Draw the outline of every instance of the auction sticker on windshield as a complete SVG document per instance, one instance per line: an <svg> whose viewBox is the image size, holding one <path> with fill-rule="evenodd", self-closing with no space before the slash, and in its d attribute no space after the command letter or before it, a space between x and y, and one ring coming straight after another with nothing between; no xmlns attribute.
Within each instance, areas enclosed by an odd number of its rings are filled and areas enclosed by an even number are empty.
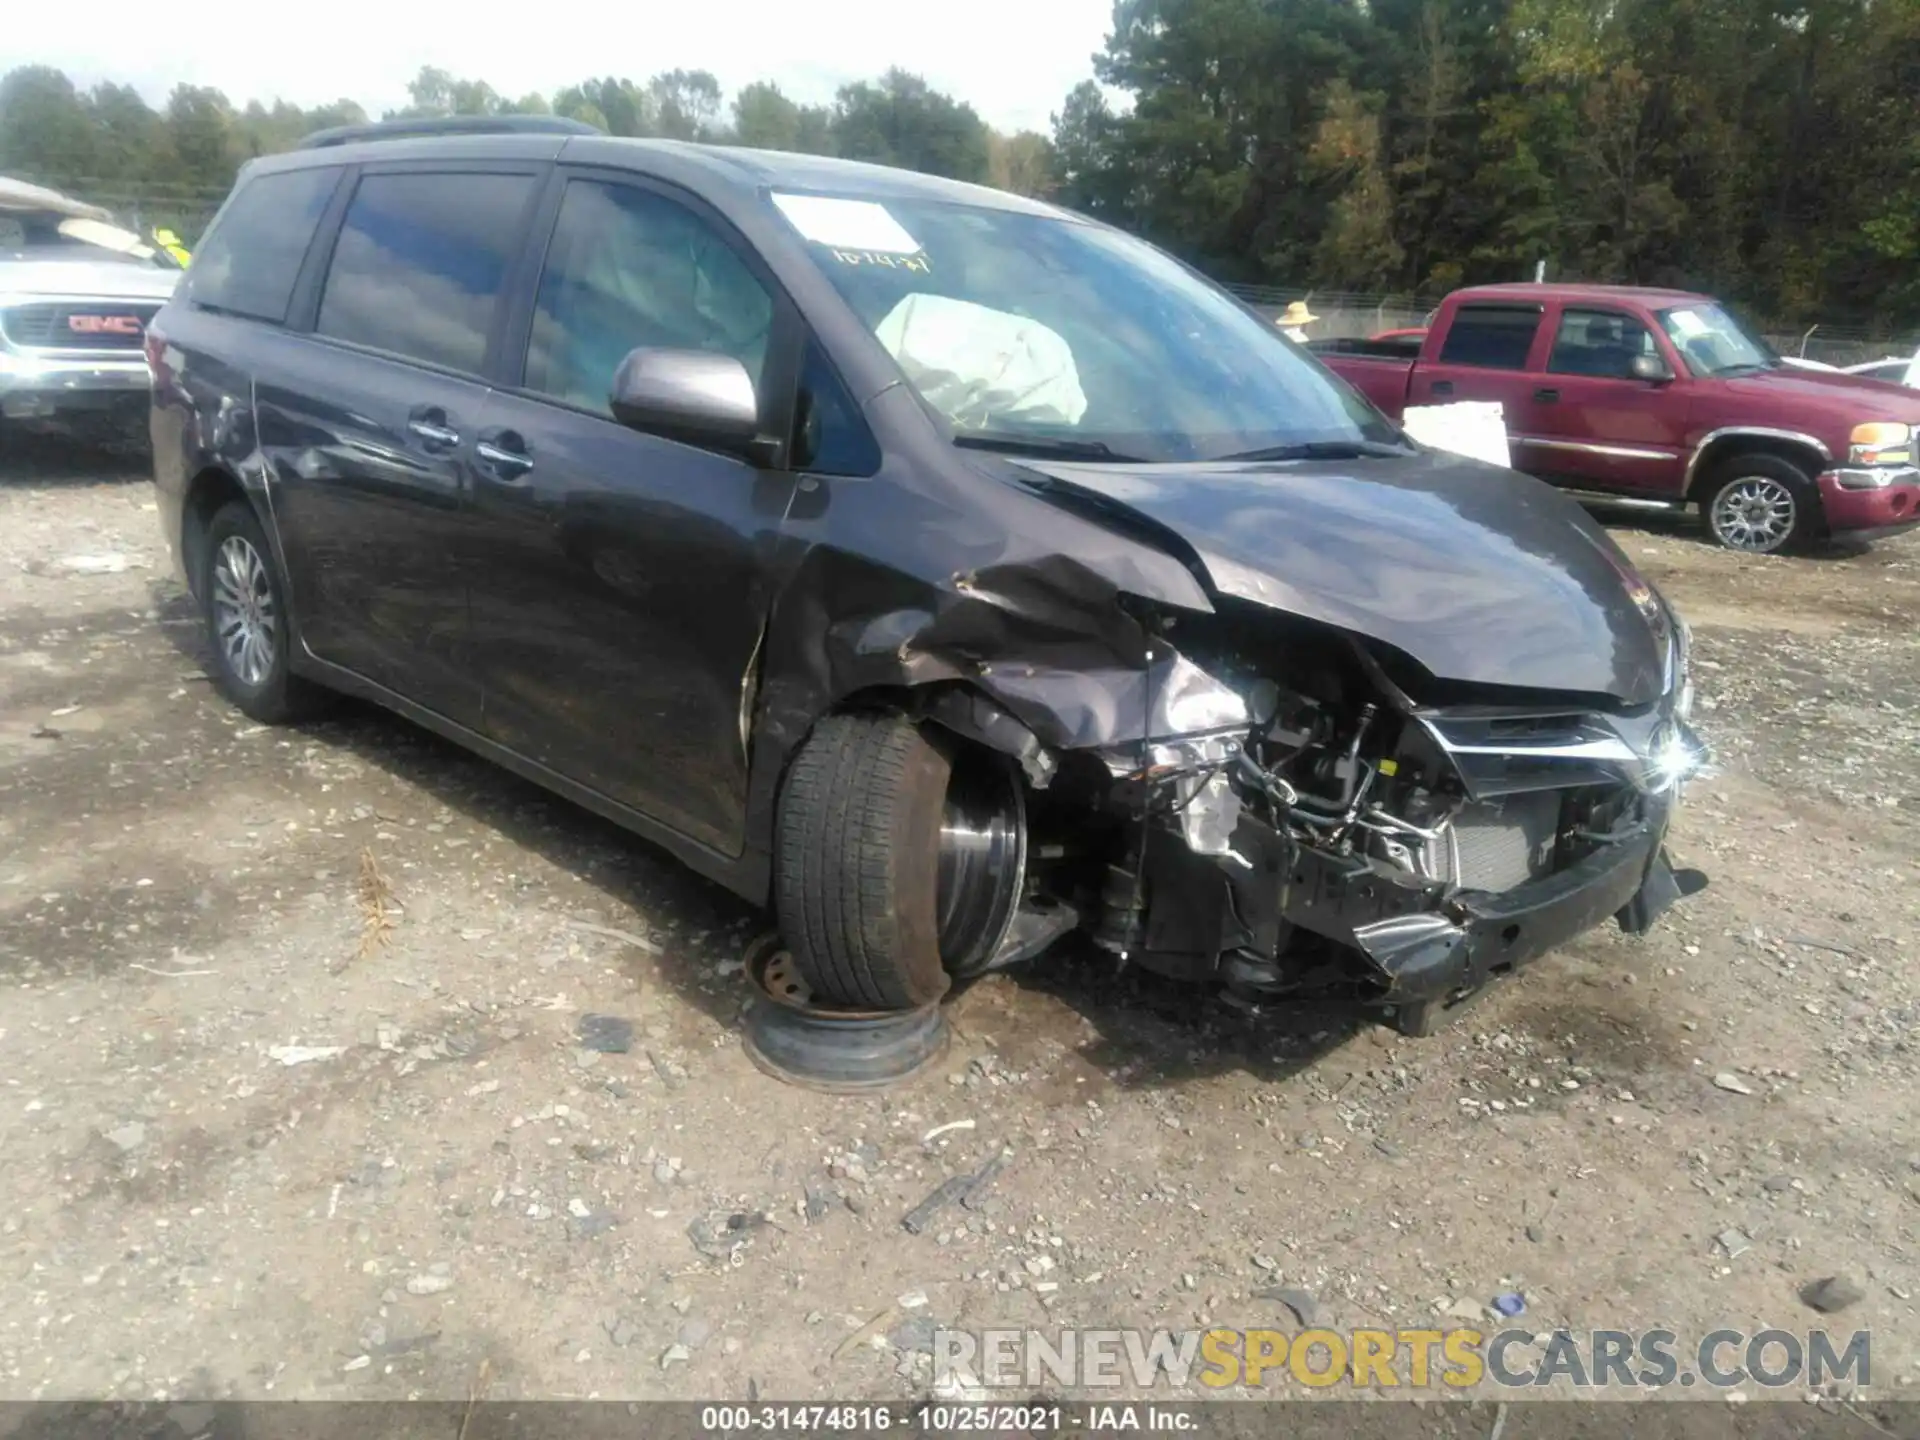
<svg viewBox="0 0 1920 1440"><path fill-rule="evenodd" d="M1690 338L1708 333L1711 327L1707 323L1695 310L1680 308L1668 312L1673 328L1683 336Z"/></svg>
<svg viewBox="0 0 1920 1440"><path fill-rule="evenodd" d="M906 255L917 254L922 248L881 203L836 197L812 196L774 192L770 198L804 239L836 249Z"/></svg>

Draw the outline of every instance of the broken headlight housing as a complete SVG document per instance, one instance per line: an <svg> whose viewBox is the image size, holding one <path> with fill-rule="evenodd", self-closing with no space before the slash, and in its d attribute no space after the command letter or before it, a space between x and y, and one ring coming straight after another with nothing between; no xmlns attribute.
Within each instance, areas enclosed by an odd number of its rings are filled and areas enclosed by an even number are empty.
<svg viewBox="0 0 1920 1440"><path fill-rule="evenodd" d="M1110 772L1146 785L1149 795L1165 794L1165 804L1177 820L1185 843L1195 854L1220 855L1228 853L1239 820L1240 800L1230 781L1230 771L1242 752L1252 716L1239 692L1173 651L1169 666L1150 672L1145 757L1133 746L1108 755Z"/></svg>

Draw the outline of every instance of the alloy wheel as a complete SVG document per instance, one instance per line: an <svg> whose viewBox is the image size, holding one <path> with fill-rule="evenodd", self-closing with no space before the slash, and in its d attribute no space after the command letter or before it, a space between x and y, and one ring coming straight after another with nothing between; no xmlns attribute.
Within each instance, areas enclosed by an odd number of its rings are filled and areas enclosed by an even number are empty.
<svg viewBox="0 0 1920 1440"><path fill-rule="evenodd" d="M1797 520L1797 502L1790 488L1779 480L1764 476L1748 476L1735 480L1723 488L1714 500L1710 522L1717 538L1729 548L1755 553L1772 553L1783 547L1794 533Z"/></svg>
<svg viewBox="0 0 1920 1440"><path fill-rule="evenodd" d="M270 578L262 557L246 537L235 534L223 539L213 565L212 603L215 632L223 663L235 679L252 689L263 685L274 667L278 640L277 614Z"/></svg>

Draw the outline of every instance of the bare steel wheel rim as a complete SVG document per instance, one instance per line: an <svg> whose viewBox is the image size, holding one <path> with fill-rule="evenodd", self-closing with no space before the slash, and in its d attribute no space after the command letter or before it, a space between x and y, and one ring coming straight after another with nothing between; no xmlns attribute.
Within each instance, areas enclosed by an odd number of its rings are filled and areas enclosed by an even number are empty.
<svg viewBox="0 0 1920 1440"><path fill-rule="evenodd" d="M1739 478L1725 487L1715 499L1712 519L1716 533L1730 548L1765 553L1779 549L1791 536L1797 519L1797 503L1791 490L1778 480L1762 476Z"/></svg>
<svg viewBox="0 0 1920 1440"><path fill-rule="evenodd" d="M941 959L949 973L963 977L980 971L994 956L1014 919L1021 900L1027 854L1027 836L1024 796L1010 766L990 762L956 766L950 777L942 821L938 867L937 919Z"/></svg>
<svg viewBox="0 0 1920 1440"><path fill-rule="evenodd" d="M212 602L216 640L229 673L249 687L263 685L274 664L278 635L277 613L268 571L256 548L242 535L227 536L217 552L213 569Z"/></svg>

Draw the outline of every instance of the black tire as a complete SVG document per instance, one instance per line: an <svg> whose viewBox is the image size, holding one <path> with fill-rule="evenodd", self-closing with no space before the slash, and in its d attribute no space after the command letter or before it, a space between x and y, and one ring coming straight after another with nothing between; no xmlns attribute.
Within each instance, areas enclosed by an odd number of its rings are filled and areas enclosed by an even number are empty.
<svg viewBox="0 0 1920 1440"><path fill-rule="evenodd" d="M1763 452L1740 452L1716 462L1701 492L1702 508L1709 535L1721 547L1743 553L1779 554L1801 549L1825 530L1819 489L1811 476L1789 459Z"/></svg>
<svg viewBox="0 0 1920 1440"><path fill-rule="evenodd" d="M842 1006L894 1010L915 1008L938 1000L950 985L940 955L938 913L938 853L951 761L906 716L848 714L823 719L798 751L782 788L777 825L775 900L780 926L797 966L817 997Z"/></svg>
<svg viewBox="0 0 1920 1440"><path fill-rule="evenodd" d="M212 668L217 686L237 708L259 723L288 724L315 713L324 703L326 692L290 672L292 638L286 585L254 512L245 502L236 500L219 509L210 521L198 553L199 569L195 586L212 655ZM263 660L259 651L235 645L234 613L228 602L249 592L254 600L252 615L262 633L271 637ZM258 567L249 585L235 561L249 552Z"/></svg>

